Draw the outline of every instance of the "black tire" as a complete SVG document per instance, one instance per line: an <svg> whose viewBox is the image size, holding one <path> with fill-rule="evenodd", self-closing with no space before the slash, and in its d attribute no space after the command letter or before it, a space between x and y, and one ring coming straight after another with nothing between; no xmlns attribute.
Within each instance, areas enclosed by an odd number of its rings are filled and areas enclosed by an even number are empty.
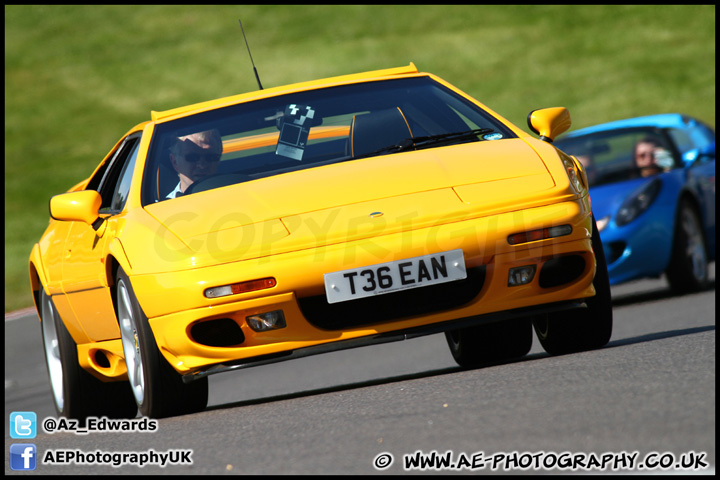
<svg viewBox="0 0 720 480"><path fill-rule="evenodd" d="M119 323L131 391L142 415L154 418L160 418L197 412L202 410L208 405L208 381L206 377L189 383L184 383L180 374L176 372L159 351L155 338L146 316L140 307L128 277L120 267L116 277L115 296L117 316Z"/></svg>
<svg viewBox="0 0 720 480"><path fill-rule="evenodd" d="M703 231L702 224L696 211L688 201L683 199L679 205L674 236L672 255L666 274L671 289L677 293L686 293L699 291L709 287L708 258Z"/></svg>
<svg viewBox="0 0 720 480"><path fill-rule="evenodd" d="M482 325L463 328L446 332L447 342L454 359L462 367L471 368L490 363L504 361L524 356L529 352L532 345L532 329L530 319L520 318Z"/></svg>
<svg viewBox="0 0 720 480"><path fill-rule="evenodd" d="M596 292L596 296L586 299L587 309L570 310L537 316L532 321L538 338L545 351L552 355L559 355L600 348L608 343L612 334L613 318L610 287L605 256L594 217L592 223L592 245L596 260L596 272L593 282Z"/></svg>
<svg viewBox="0 0 720 480"><path fill-rule="evenodd" d="M127 381L103 382L86 371L79 365L77 346L57 312L51 297L46 295L41 286L39 298L41 325L44 349L54 406L59 416L83 421L88 417L133 418L137 415L137 407L129 388Z"/></svg>

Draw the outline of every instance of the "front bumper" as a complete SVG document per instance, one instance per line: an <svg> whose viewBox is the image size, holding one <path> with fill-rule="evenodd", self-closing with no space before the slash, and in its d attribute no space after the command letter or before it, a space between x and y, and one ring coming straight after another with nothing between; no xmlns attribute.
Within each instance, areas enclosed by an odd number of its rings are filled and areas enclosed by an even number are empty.
<svg viewBox="0 0 720 480"><path fill-rule="evenodd" d="M179 373L193 377L262 362L275 361L338 348L349 348L363 344L407 338L407 333L424 334L456 327L462 324L495 321L508 317L504 312L527 315L549 309L576 307L586 298L595 294L592 282L595 272L595 262L591 245L591 213L586 199L529 209L362 240L170 274L131 276L134 290L153 330L158 347L168 361ZM299 300L324 296L323 273L457 249L463 249L467 270L482 269L484 279L478 293L469 300L428 313L420 312L376 323L369 310L368 321L333 328L331 319L321 327L307 319ZM220 319L231 319L242 331L242 343L219 347L200 343L192 334L194 325ZM548 261L569 256L581 258L584 266L572 279L560 285L541 287L539 281L540 273ZM203 291L210 287L266 277L276 277L277 285L269 289L214 299L204 298ZM571 235L513 246L507 243L508 235L527 230L565 224L572 225ZM282 309L286 320L285 328L258 333L250 329L246 316ZM536 264L538 274L531 283L508 288L508 273L512 267ZM460 319L460 323L448 323Z"/></svg>

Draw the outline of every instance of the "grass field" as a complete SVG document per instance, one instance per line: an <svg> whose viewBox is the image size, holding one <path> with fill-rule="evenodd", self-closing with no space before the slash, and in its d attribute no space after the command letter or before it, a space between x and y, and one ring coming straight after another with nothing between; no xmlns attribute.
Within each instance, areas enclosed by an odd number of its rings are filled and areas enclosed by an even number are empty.
<svg viewBox="0 0 720 480"><path fill-rule="evenodd" d="M434 73L456 85L525 130L528 111L541 107L568 106L576 128L637 115L680 111L715 124L715 6L291 6L5 6L5 312L32 305L27 270L29 252L48 224L48 197L64 191L88 175L119 138L134 125L149 118L149 112L257 89L256 82L238 22L241 18L263 86L267 87L328 76L406 65L412 60L420 70Z"/></svg>

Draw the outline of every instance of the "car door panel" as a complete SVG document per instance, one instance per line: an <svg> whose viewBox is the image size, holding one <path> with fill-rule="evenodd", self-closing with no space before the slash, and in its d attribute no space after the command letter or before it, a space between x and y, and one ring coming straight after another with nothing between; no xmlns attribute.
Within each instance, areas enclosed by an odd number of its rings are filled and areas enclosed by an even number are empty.
<svg viewBox="0 0 720 480"><path fill-rule="evenodd" d="M109 166L100 173L103 178L99 181L91 181L88 185L97 189L101 195L100 219L92 224L78 221L73 222L63 250L62 267L62 288L68 304L86 335L93 341L99 341L119 338L120 332L115 312L111 290L113 282L106 266L109 247L113 240L132 178L133 169L137 155L139 135L131 135L120 143L115 153L109 156Z"/></svg>

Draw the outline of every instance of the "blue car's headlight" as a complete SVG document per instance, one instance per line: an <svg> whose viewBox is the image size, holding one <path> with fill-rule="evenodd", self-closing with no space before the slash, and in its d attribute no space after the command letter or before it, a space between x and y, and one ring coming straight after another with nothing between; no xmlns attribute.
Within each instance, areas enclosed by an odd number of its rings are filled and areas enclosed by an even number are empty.
<svg viewBox="0 0 720 480"><path fill-rule="evenodd" d="M617 226L622 226L628 224L649 207L656 198L662 186L662 182L659 178L655 178L644 184L630 195L622 204L617 213L615 222Z"/></svg>

